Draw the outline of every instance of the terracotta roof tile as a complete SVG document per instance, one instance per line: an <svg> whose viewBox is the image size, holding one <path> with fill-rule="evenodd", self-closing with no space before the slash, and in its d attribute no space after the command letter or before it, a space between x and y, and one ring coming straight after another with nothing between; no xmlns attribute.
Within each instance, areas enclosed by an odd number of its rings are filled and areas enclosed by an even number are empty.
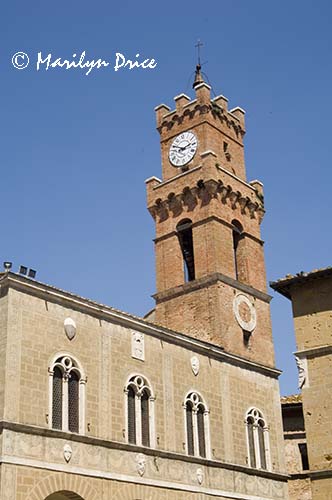
<svg viewBox="0 0 332 500"><path fill-rule="evenodd" d="M281 404L288 404L301 403L302 401L302 394L292 394L294 395L282 396L281 399Z"/></svg>
<svg viewBox="0 0 332 500"><path fill-rule="evenodd" d="M315 269L309 272L302 271L294 275L288 273L285 277L270 283L271 288L288 298L291 299L290 288L295 284L299 284L308 281L316 279L328 277L332 277L332 266L327 266L329 267L319 269Z"/></svg>

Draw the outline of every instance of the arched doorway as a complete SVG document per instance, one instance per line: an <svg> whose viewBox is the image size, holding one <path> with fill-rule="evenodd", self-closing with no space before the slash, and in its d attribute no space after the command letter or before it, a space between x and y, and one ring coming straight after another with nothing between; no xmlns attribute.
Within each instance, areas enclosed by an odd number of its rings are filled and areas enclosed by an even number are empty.
<svg viewBox="0 0 332 500"><path fill-rule="evenodd" d="M58 491L60 492L53 493L46 498L45 500L84 500L81 496L75 493L67 491Z"/></svg>

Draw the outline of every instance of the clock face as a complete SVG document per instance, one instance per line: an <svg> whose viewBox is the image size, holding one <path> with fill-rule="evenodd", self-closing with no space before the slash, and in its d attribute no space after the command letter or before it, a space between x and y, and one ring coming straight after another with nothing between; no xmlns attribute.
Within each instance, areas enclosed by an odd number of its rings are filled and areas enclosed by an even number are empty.
<svg viewBox="0 0 332 500"><path fill-rule="evenodd" d="M177 136L172 143L169 152L169 159L172 165L176 167L180 167L186 164L191 161L195 154L197 149L197 139L194 133L189 131L190 132L184 132Z"/></svg>

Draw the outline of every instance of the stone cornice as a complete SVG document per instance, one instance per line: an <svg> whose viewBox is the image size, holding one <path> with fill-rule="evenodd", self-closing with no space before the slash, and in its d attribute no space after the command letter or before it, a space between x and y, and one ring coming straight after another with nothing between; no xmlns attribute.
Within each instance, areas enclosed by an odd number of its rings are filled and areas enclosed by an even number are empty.
<svg viewBox="0 0 332 500"><path fill-rule="evenodd" d="M309 473L309 477L313 480L317 480L321 479L332 478L332 469L325 469L327 470L322 470L310 471Z"/></svg>
<svg viewBox="0 0 332 500"><path fill-rule="evenodd" d="M221 281L226 284L245 293L249 294L262 301L268 303L271 301L272 297L269 295L246 284L232 278L221 273L213 273L213 274L192 281L153 295L157 303L163 302L181 295L186 294L217 283Z"/></svg>
<svg viewBox="0 0 332 500"><path fill-rule="evenodd" d="M253 191L253 192L257 192L255 188L253 187L251 183L249 183L225 168L223 168L219 163L216 169L226 174L230 177L243 185L247 188Z"/></svg>
<svg viewBox="0 0 332 500"><path fill-rule="evenodd" d="M58 439L63 439L67 441L77 442L89 445L98 446L103 448L121 450L133 453L144 453L144 455L156 457L163 459L168 459L208 466L212 468L222 468L241 472L246 474L253 475L275 480L283 481L287 481L288 475L277 472L266 471L261 469L254 469L247 466L216 460L206 459L163 450L154 448L142 447L116 441L102 439L97 437L82 435L74 433L55 430L47 428L7 421L0 421L0 433L2 434L4 430L18 433Z"/></svg>
<svg viewBox="0 0 332 500"><path fill-rule="evenodd" d="M202 169L202 165L197 165L189 170L182 172L164 181L160 181L153 189L156 190L166 185L171 183L175 180L177 180L188 175L191 175L193 172L198 171Z"/></svg>
<svg viewBox="0 0 332 500"><path fill-rule="evenodd" d="M117 324L127 328L147 334L169 343L178 345L185 348L209 357L237 366L266 375L273 378L278 378L281 373L278 369L248 360L239 356L225 352L222 348L209 343L169 329L143 319L84 298L79 296L10 272L0 274L0 296L7 294L9 288L40 298L46 301L54 302L90 315L98 319Z"/></svg>
<svg viewBox="0 0 332 500"><path fill-rule="evenodd" d="M213 199L219 199L223 204L227 204L233 209L239 207L242 214L248 215L251 218L257 218L260 224L265 214L264 207L260 201L253 201L247 196L243 195L240 191L233 189L231 185L225 185L221 179L217 180L211 179L206 181L200 180L193 186L186 186L181 193L170 192L166 199L159 198L155 200L154 204L147 207L153 218L158 217L160 221L166 220L169 216L171 211L175 215L184 210L191 209L197 205L200 200L207 204Z"/></svg>
<svg viewBox="0 0 332 500"><path fill-rule="evenodd" d="M309 357L315 357L327 355L332 354L332 345L324 345L320 346L317 346L295 352L293 354L301 358Z"/></svg>
<svg viewBox="0 0 332 500"><path fill-rule="evenodd" d="M309 472L300 472L298 473L290 474L289 480L301 480L306 479L310 477Z"/></svg>

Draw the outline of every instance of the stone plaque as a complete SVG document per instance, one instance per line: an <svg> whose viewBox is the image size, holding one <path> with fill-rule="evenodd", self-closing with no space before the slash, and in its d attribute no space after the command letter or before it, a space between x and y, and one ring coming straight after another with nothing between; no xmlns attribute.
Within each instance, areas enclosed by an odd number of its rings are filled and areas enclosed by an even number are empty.
<svg viewBox="0 0 332 500"><path fill-rule="evenodd" d="M132 357L144 361L145 357L144 340L144 334L142 333L136 332L132 332Z"/></svg>

